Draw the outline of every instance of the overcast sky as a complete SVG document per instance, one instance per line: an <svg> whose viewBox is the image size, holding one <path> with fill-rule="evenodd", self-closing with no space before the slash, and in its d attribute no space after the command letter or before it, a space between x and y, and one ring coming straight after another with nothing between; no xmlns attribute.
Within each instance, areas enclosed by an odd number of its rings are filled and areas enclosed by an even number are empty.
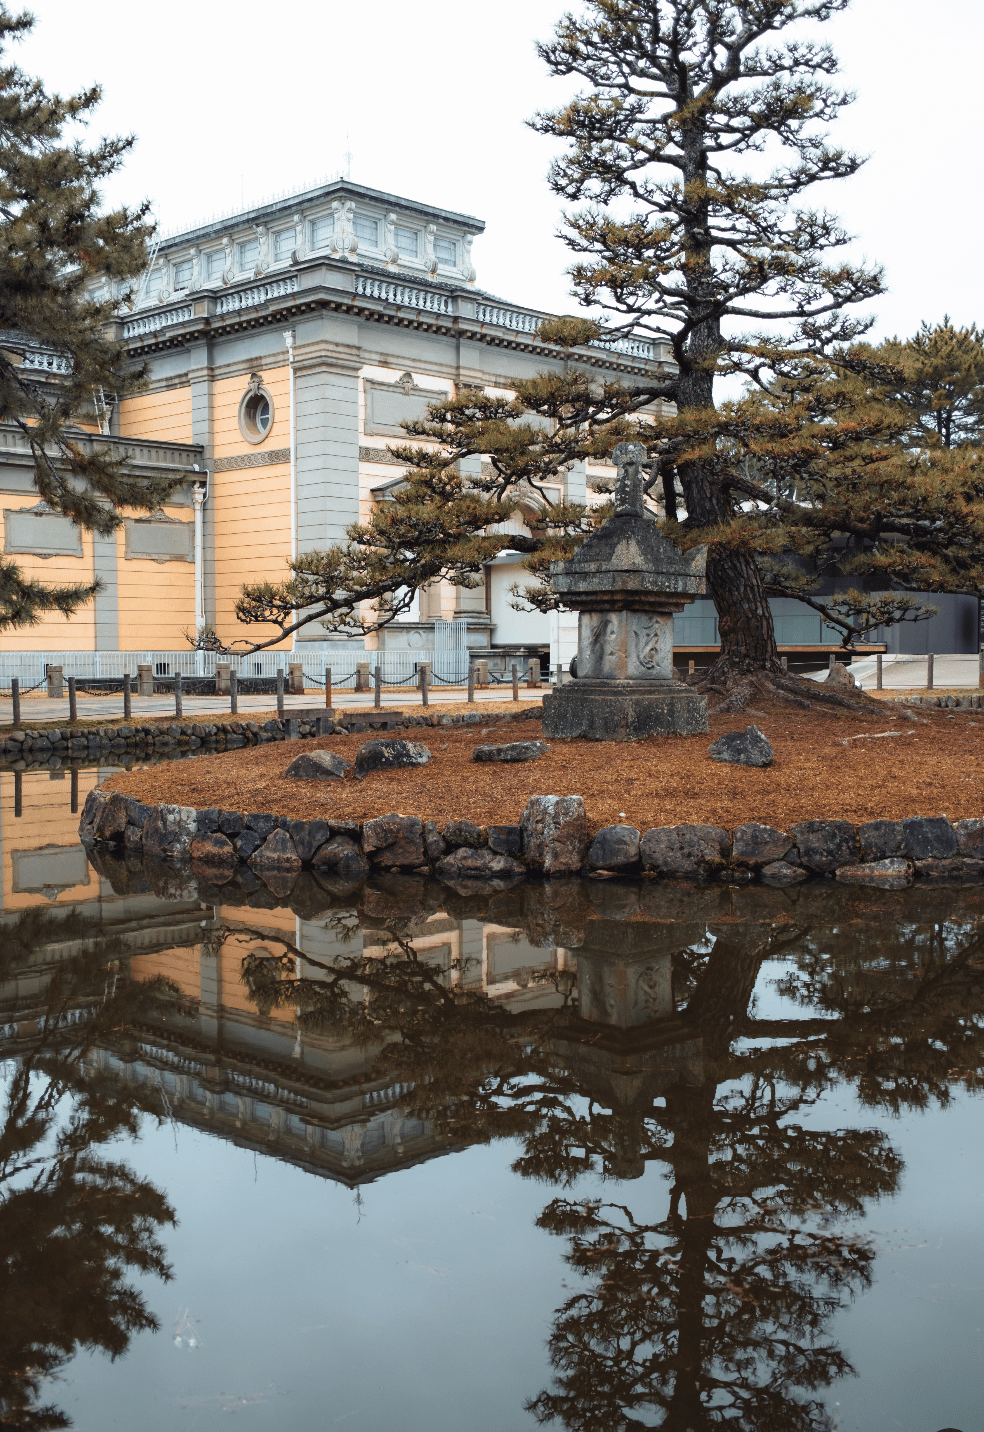
<svg viewBox="0 0 984 1432"><path fill-rule="evenodd" d="M545 184L552 144L524 126L528 115L563 101L568 84L550 79L534 50L562 13L563 0L496 0L495 5L463 5L457 0L404 3L216 3L134 6L131 0L38 0L36 30L13 56L21 66L63 93L97 81L105 94L94 125L100 133L133 132L139 142L107 195L115 201L150 198L164 230L185 226L342 172L366 186L480 216L488 227L473 249L480 286L510 300L556 312L571 312L559 204ZM984 319L984 279L981 262L981 90L978 70L984 27L980 0L855 0L852 10L823 28L842 61L843 80L859 97L834 130L837 140L872 156L855 179L823 188L822 199L858 237L855 254L884 265L890 292L876 303L877 334L911 334L923 318L937 322L946 311L958 324Z"/></svg>

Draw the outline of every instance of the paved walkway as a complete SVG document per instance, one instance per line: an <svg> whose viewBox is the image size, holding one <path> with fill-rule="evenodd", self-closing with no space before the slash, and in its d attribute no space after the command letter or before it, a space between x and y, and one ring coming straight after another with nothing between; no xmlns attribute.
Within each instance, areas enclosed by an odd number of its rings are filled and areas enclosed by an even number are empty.
<svg viewBox="0 0 984 1432"><path fill-rule="evenodd" d="M28 728L36 724L69 720L68 698L22 697L21 706L21 724ZM124 721L121 693L104 696L78 696L77 708L79 720L95 720L108 725L118 725ZM231 717L229 696L203 696L183 694L183 719ZM138 723L174 714L174 697L168 693L149 697L132 696L132 721ZM273 714L276 709L276 696L239 694L237 719L248 720L258 713ZM336 688L332 698L333 710L373 709L373 694ZM402 710L422 707L420 691L383 689L382 708ZM316 689L303 696L284 696L285 710L324 709L324 692ZM429 691L430 706L467 702L467 688L440 687ZM511 685L504 685L475 693L476 703L499 703L512 700ZM539 702L547 688L529 689L520 684L519 701ZM12 722L12 701L0 698L0 727Z"/></svg>
<svg viewBox="0 0 984 1432"><path fill-rule="evenodd" d="M979 677L979 659L977 654L935 654L933 686L942 690L958 688L977 689ZM925 690L927 682L927 656L900 656L884 655L883 660L883 689L906 689L916 691ZM849 668L859 685L868 690L876 687L876 660L874 656L852 660ZM824 679L826 673L820 672L816 679Z"/></svg>

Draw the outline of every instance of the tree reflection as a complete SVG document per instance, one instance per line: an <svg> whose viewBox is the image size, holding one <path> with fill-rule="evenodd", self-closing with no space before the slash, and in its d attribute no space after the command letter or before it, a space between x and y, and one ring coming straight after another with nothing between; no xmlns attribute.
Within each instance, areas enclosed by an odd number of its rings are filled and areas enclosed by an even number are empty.
<svg viewBox="0 0 984 1432"><path fill-rule="evenodd" d="M818 1127L817 1101L835 1085L852 1083L864 1104L893 1112L947 1101L955 1078L976 1087L984 1051L984 950L978 925L910 926L885 924L841 930L730 924L673 957L677 1004L651 1026L651 1038L592 1027L577 1015L573 988L559 988L556 1009L516 1015L490 999L454 988L454 969L437 970L401 935L382 957L339 959L298 980L298 952L289 946L281 959L246 957L245 981L264 1003L299 1007L301 1023L382 1044L373 1071L411 1083L411 1111L432 1120L458 1145L509 1136L520 1140L516 1171L570 1189L589 1170L620 1181L612 1198L557 1196L544 1209L538 1225L569 1240L568 1264L582 1281L558 1311L548 1346L556 1380L527 1405L538 1421L585 1432L648 1428L693 1432L728 1426L746 1432L817 1432L828 1427L823 1391L853 1369L827 1333L831 1316L870 1284L874 1252L859 1226L871 1203L896 1191L902 1164L887 1138L878 1129ZM788 965L779 989L795 1010L779 1020L757 1019L753 996L762 961L779 957ZM627 1197L648 1163L663 1169L669 1188L664 1208L655 1215L651 1180Z"/></svg>
<svg viewBox="0 0 984 1432"><path fill-rule="evenodd" d="M79 1350L100 1350L114 1359L126 1351L133 1334L159 1326L140 1293L127 1280L133 1273L171 1277L159 1230L176 1219L163 1193L120 1161L104 1156L100 1149L121 1135L137 1136L141 1115L150 1112L151 1091L109 1086L89 1073L85 1057L92 1048L140 1020L174 1007L176 990L167 981L132 982L124 977L125 950L87 918L30 910L8 929L0 955L0 991L4 1002L0 1023L24 1012L10 996L28 970L45 988L30 1001L37 1028L16 1043L16 1052L1 1065L4 1088L0 1154L0 1426L37 1432L71 1425L62 1409L41 1401L43 1385ZM80 951L61 959L52 947Z"/></svg>

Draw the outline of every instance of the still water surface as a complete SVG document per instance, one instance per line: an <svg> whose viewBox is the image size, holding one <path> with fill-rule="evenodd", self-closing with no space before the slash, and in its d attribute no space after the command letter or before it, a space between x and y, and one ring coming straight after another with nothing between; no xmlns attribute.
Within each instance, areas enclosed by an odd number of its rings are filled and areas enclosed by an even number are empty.
<svg viewBox="0 0 984 1432"><path fill-rule="evenodd" d="M84 856L66 781L26 771L15 816L11 775L0 775L3 910L0 914L0 1418L4 1427L102 1429L244 1428L520 1432L542 1425L579 1432L827 1429L984 1432L984 1157L984 892L961 890L851 893L823 883L788 891L583 883L482 894L397 878L360 891L324 890L306 875L291 891L201 886L182 873ZM102 772L79 772L80 800Z"/></svg>

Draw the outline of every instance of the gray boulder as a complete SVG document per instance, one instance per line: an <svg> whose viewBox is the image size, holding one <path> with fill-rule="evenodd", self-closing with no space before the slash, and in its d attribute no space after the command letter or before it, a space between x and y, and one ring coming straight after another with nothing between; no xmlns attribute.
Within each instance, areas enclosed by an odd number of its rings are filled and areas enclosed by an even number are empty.
<svg viewBox="0 0 984 1432"><path fill-rule="evenodd" d="M339 835L333 837L318 849L313 858L312 864L315 872L327 874L347 882L357 882L365 878L370 866L356 844L350 837Z"/></svg>
<svg viewBox="0 0 984 1432"><path fill-rule="evenodd" d="M315 750L302 753L295 757L285 771L285 775L293 778L319 780L340 780L353 766L341 756L326 750Z"/></svg>
<svg viewBox="0 0 984 1432"><path fill-rule="evenodd" d="M786 833L773 827L755 822L751 822L738 827L733 831L732 856L736 863L751 866L763 866L782 861L794 844L792 837Z"/></svg>
<svg viewBox="0 0 984 1432"><path fill-rule="evenodd" d="M522 834L521 827L517 824L493 825L487 828L488 846L494 853L513 856L519 856L522 851Z"/></svg>
<svg viewBox="0 0 984 1432"><path fill-rule="evenodd" d="M906 849L909 856L916 861L932 859L947 859L957 854L957 837L948 819L944 816L936 818L917 817L902 821L905 834Z"/></svg>
<svg viewBox="0 0 984 1432"><path fill-rule="evenodd" d="M94 836L97 841L109 844L122 844L128 821L125 796L118 792L112 792L102 805L94 825Z"/></svg>
<svg viewBox="0 0 984 1432"><path fill-rule="evenodd" d="M856 680L846 664L835 661L833 665L829 670L823 684L827 684L839 689L852 690L856 689Z"/></svg>
<svg viewBox="0 0 984 1432"><path fill-rule="evenodd" d="M452 850L462 847L469 847L477 849L485 846L487 842L487 836L484 828L468 820L460 820L447 823L443 830L443 839L447 847Z"/></svg>
<svg viewBox="0 0 984 1432"><path fill-rule="evenodd" d="M245 817L237 812L223 811L219 814L218 829L223 833L232 838L240 834L245 828Z"/></svg>
<svg viewBox="0 0 984 1432"><path fill-rule="evenodd" d="M247 861L262 844L264 837L252 830L246 829L234 840L234 846L239 860Z"/></svg>
<svg viewBox="0 0 984 1432"><path fill-rule="evenodd" d="M761 877L764 883L778 887L788 886L801 882L807 878L807 872L801 867L779 860L764 866L761 870Z"/></svg>
<svg viewBox="0 0 984 1432"><path fill-rule="evenodd" d="M751 725L742 732L735 732L726 734L713 743L708 749L710 757L716 761L755 767L768 767L773 762L773 747L758 726Z"/></svg>
<svg viewBox="0 0 984 1432"><path fill-rule="evenodd" d="M474 749L472 759L476 762L497 762L508 763L534 761L550 750L550 745L542 741L522 741L496 745L483 745Z"/></svg>
<svg viewBox="0 0 984 1432"><path fill-rule="evenodd" d="M447 850L445 841L433 820L429 820L424 824L423 839L425 852L428 860L436 861L442 858Z"/></svg>
<svg viewBox="0 0 984 1432"><path fill-rule="evenodd" d="M836 872L835 878L839 883L885 889L900 889L908 887L913 881L913 870L910 861L897 857L888 858L840 867Z"/></svg>
<svg viewBox="0 0 984 1432"><path fill-rule="evenodd" d="M590 870L619 870L636 865L640 859L640 832L637 828L626 825L616 825L600 829L595 836L588 853L587 864Z"/></svg>
<svg viewBox="0 0 984 1432"><path fill-rule="evenodd" d="M93 788L86 797L79 823L79 836L83 843L92 843L95 839L95 827L103 806L106 802L106 795L97 788Z"/></svg>
<svg viewBox="0 0 984 1432"><path fill-rule="evenodd" d="M961 883L978 878L977 870L981 863L974 860L966 860L959 858L934 858L918 859L914 862L916 875L923 882L933 884L950 883L954 882Z"/></svg>
<svg viewBox="0 0 984 1432"><path fill-rule="evenodd" d="M308 821L292 821L289 828L291 837L300 859L305 863L310 863L318 849L329 839L330 831L327 821L319 819Z"/></svg>
<svg viewBox="0 0 984 1432"><path fill-rule="evenodd" d="M863 860L869 861L880 861L885 859L904 856L906 849L904 828L900 821L876 820L862 825L858 831L858 840Z"/></svg>
<svg viewBox="0 0 984 1432"><path fill-rule="evenodd" d="M436 865L436 874L443 880L451 882L478 880L501 880L505 878L517 878L525 875L525 868L521 862L507 855L498 854L487 848L480 849L464 846L455 850Z"/></svg>
<svg viewBox="0 0 984 1432"><path fill-rule="evenodd" d="M813 820L793 825L791 831L796 843L800 858L806 867L820 873L831 873L843 866L854 865L857 861L856 837L855 828L848 821L833 821Z"/></svg>
<svg viewBox="0 0 984 1432"><path fill-rule="evenodd" d="M364 854L373 856L378 863L388 866L419 867L425 863L425 854L423 840L423 821L418 817L409 817L394 812L366 822L363 827L362 845Z"/></svg>
<svg viewBox="0 0 984 1432"><path fill-rule="evenodd" d="M589 841L586 812L582 798L578 796L547 796L533 796L524 809L520 821L524 855L529 866L547 876L579 873L583 866Z"/></svg>
<svg viewBox="0 0 984 1432"><path fill-rule="evenodd" d="M253 812L246 815L246 828L254 832L264 839L278 826L278 817L269 813Z"/></svg>
<svg viewBox="0 0 984 1432"><path fill-rule="evenodd" d="M249 859L249 865L257 873L263 873L272 869L283 872L300 870L301 860L290 834L285 829L275 829Z"/></svg>
<svg viewBox="0 0 984 1432"><path fill-rule="evenodd" d="M953 826L959 850L961 855L977 860L984 859L984 819L972 818L958 821Z"/></svg>
<svg viewBox="0 0 984 1432"><path fill-rule="evenodd" d="M153 810L144 827L143 850L147 858L177 860L186 858L190 853L191 843L197 834L197 811L191 807L181 807L174 805L159 805Z"/></svg>
<svg viewBox="0 0 984 1432"><path fill-rule="evenodd" d="M372 771L420 766L431 761L431 751L422 743L400 740L374 740L360 745L355 764L355 776L360 780Z"/></svg>
<svg viewBox="0 0 984 1432"><path fill-rule="evenodd" d="M666 876L693 879L706 879L723 868L727 861L730 847L730 839L726 831L712 825L681 825L672 827L649 829L641 839L640 853L644 869Z"/></svg>
<svg viewBox="0 0 984 1432"><path fill-rule="evenodd" d="M231 841L218 830L200 832L191 843L190 854L194 865L210 870L218 869L231 871L236 862L236 852Z"/></svg>

